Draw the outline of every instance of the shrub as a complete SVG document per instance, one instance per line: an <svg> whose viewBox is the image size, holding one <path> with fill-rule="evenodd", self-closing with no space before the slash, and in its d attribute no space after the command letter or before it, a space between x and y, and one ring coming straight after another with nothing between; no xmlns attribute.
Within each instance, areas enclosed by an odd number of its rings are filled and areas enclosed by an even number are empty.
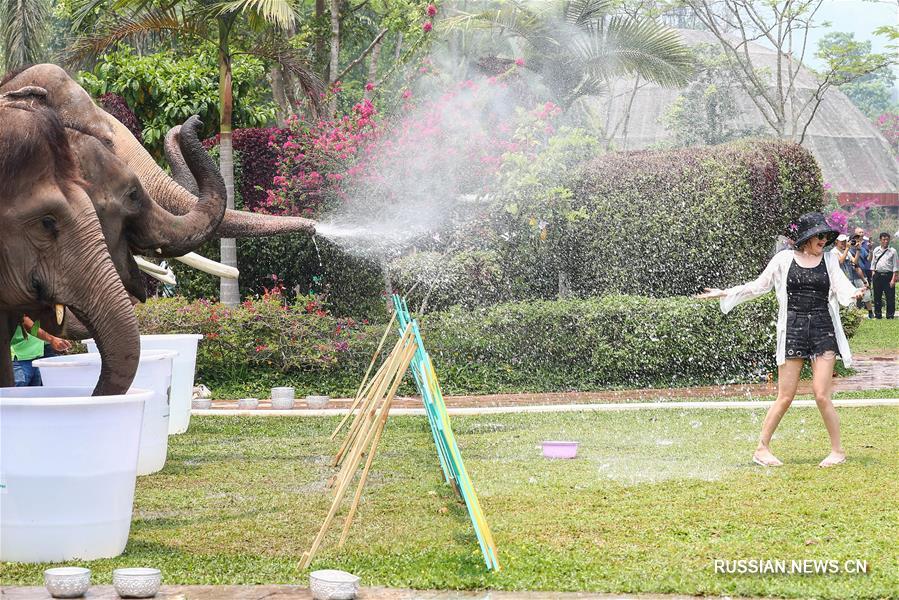
<svg viewBox="0 0 899 600"><path fill-rule="evenodd" d="M583 391L620 387L675 386L755 380L759 374L776 371L774 361L776 302L772 296L744 305L725 317L715 304L682 297L661 299L616 295L593 299L509 303L471 310L460 307L427 315L421 322L426 347L433 356L445 394L516 392ZM136 309L142 333L204 333L198 357L198 379L211 386L218 397L265 394L272 385L294 384L300 394L316 392L340 396L353 396L385 327L331 317L312 297L287 304L279 294L270 292L231 309L204 301L189 302L181 298L152 300ZM843 314L847 335L853 335L861 320L855 310ZM402 393L414 391L409 380Z"/></svg>
<svg viewBox="0 0 899 600"><path fill-rule="evenodd" d="M246 301L234 308L202 300L190 302L181 297L154 299L136 307L141 332L146 334L165 333L199 333L205 336L198 350L197 378L221 393L227 391L262 393L272 386L287 381L299 381L301 390L350 392L348 387L339 383L342 377L359 373L370 358L378 339L375 334L367 335L362 323L332 317L312 298L299 299L294 303L286 303L276 287L259 299Z"/></svg>
<svg viewBox="0 0 899 600"><path fill-rule="evenodd" d="M820 169L811 154L799 145L778 141L751 140L716 146L664 152L634 152L609 154L586 164L571 183L576 205L589 215L571 228L571 241L564 268L569 270L573 292L586 296L616 292L654 296L687 295L701 290L704 286L725 287L753 279L763 270L773 250L775 239L797 215L823 207L823 189Z"/></svg>
<svg viewBox="0 0 899 600"><path fill-rule="evenodd" d="M132 135L141 143L143 143L142 126L139 120L121 95L113 93L107 93L100 96L98 100L104 110L110 114L128 128Z"/></svg>
<svg viewBox="0 0 899 600"><path fill-rule="evenodd" d="M219 128L219 99L217 51L214 45L205 43L192 49L191 56L182 56L170 50L139 56L127 46L100 56L93 71L80 71L78 78L82 86L95 97L110 93L121 94L143 125L143 143L157 159L162 156L162 141L170 128L182 123L196 113L204 123L203 135L209 136ZM261 125L274 119L274 104L266 98L264 87L258 84L265 76L265 65L260 59L245 55L236 55L232 64L234 105L233 118L234 126L252 126Z"/></svg>
<svg viewBox="0 0 899 600"><path fill-rule="evenodd" d="M488 217L471 222L463 252L496 256L490 287L496 294L472 294L481 284L482 272L472 270L470 279L453 267L455 253L418 257L394 263L402 289L416 306L432 286L438 291L430 305L440 308L456 304L595 296L617 293L661 297L693 294L706 286L724 287L756 278L774 251L775 239L797 215L823 207L823 187L819 168L812 156L800 146L778 141L748 141L686 150L611 153L584 162L584 154L595 155L596 142L579 130L563 128L543 141L528 137L518 151L504 154L500 189ZM407 283L422 281L412 294Z"/></svg>
<svg viewBox="0 0 899 600"><path fill-rule="evenodd" d="M271 142L284 134L284 130L274 127L268 128L245 128L233 130L232 143L234 153L239 154L240 170L235 172L235 192L242 198L243 206L246 210L264 212L267 190L271 188L273 180L277 172L278 157L275 149L271 147ZM218 146L220 135L204 140L204 145L208 150Z"/></svg>

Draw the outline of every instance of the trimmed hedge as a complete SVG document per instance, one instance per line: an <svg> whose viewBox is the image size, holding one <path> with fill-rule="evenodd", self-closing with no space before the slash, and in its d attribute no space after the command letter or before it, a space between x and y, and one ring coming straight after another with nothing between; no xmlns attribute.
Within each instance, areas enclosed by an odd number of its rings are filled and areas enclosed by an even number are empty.
<svg viewBox="0 0 899 600"><path fill-rule="evenodd" d="M428 306L439 309L458 304L474 306L500 302L555 298L567 294L580 298L622 293L656 297L691 295L707 287L725 287L756 278L774 251L775 240L798 215L824 206L821 170L810 153L799 145L773 140L748 140L716 146L666 151L619 152L602 155L576 169L561 186L550 191L557 208L536 216L500 193L490 217L477 222L465 248L435 264L436 254L414 255L392 263L402 290L409 290L413 282L422 281L408 297L415 307L430 290ZM544 205L534 201L529 211Z"/></svg>
<svg viewBox="0 0 899 600"><path fill-rule="evenodd" d="M776 310L773 296L747 304L725 317L715 304L682 297L661 299L617 295L594 299L511 303L473 310L458 308L427 315L421 322L426 346L434 358L445 394L554 391L704 384L755 380L759 374L774 371L774 325ZM280 297L271 295L230 309L203 301L188 302L182 298L152 300L136 308L142 333L204 333L198 359L198 380L212 387L217 397L263 396L274 385L294 385L299 395L316 392L350 397L356 389L385 327L331 317L312 299L285 305ZM848 336L853 334L861 321L857 310L843 313ZM402 393L413 393L411 381Z"/></svg>
<svg viewBox="0 0 899 600"><path fill-rule="evenodd" d="M584 296L614 292L656 296L688 295L699 291L705 286L726 287L756 278L770 259L777 236L785 233L790 222L802 214L823 207L823 186L820 168L811 154L800 145L774 140L747 140L734 143L674 151L617 153L604 156L585 166L571 185L576 199L591 217L580 223L570 245L575 251L567 266L572 271L572 288Z"/></svg>

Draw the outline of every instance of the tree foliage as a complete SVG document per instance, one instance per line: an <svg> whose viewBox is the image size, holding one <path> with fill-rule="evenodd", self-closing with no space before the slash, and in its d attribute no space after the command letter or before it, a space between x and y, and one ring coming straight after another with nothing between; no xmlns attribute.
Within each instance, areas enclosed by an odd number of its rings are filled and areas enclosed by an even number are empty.
<svg viewBox="0 0 899 600"><path fill-rule="evenodd" d="M155 156L161 156L162 142L167 131L195 114L200 116L204 124L203 136L208 137L216 134L219 121L219 93L216 49L211 44L203 44L196 48L192 56L179 55L172 51L164 51L142 56L125 47L102 55L93 70L79 73L80 82L94 97L113 92L123 96L143 126L143 141ZM235 93L234 120L238 126L254 127L266 124L274 118L274 106L258 82L266 75L263 62L255 57L240 55L232 62L233 84Z"/></svg>
<svg viewBox="0 0 899 600"><path fill-rule="evenodd" d="M5 70L9 71L40 62L45 56L45 47L50 15L50 2L46 0L0 0L0 39Z"/></svg>
<svg viewBox="0 0 899 600"><path fill-rule="evenodd" d="M892 98L892 89L896 81L896 75L882 54L872 52L870 40L856 41L853 33L831 32L818 41L818 55L835 61L842 56L841 62L847 65L839 76L847 82L838 86L868 118L873 119L882 114L899 108ZM866 73L863 68L861 75L855 77L855 70L868 65L883 65Z"/></svg>
<svg viewBox="0 0 899 600"><path fill-rule="evenodd" d="M711 45L701 45L694 48L696 66L693 79L684 92L679 95L660 120L673 135L673 145L680 147L720 144L737 139L763 133L763 127L749 128L737 125L742 111L737 103L735 93L742 93L742 88L728 65L722 51Z"/></svg>
<svg viewBox="0 0 899 600"><path fill-rule="evenodd" d="M608 0L545 1L532 5L501 2L496 8L476 13L461 12L447 20L448 27L466 29L485 27L524 42L529 50L527 67L539 75L547 89L563 107L569 107L578 97L604 93L610 80L622 76L639 76L646 80L665 86L681 85L686 82L691 67L691 54L675 31L648 19L638 19L615 11L615 2Z"/></svg>

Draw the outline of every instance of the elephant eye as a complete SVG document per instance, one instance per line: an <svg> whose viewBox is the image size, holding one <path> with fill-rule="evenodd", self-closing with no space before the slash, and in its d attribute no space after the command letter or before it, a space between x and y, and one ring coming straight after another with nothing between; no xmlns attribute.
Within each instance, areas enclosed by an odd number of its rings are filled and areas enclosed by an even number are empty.
<svg viewBox="0 0 899 600"><path fill-rule="evenodd" d="M53 216L44 216L41 220L41 224L45 230L52 234L55 238L58 234L57 221Z"/></svg>

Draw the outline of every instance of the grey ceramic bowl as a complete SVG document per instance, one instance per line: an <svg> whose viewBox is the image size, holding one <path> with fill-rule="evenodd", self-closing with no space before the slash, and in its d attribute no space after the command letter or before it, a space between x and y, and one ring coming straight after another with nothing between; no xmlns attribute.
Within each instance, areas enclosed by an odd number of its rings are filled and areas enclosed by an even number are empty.
<svg viewBox="0 0 899 600"><path fill-rule="evenodd" d="M76 598L81 597L86 593L90 586L91 573L90 569L79 567L60 567L44 570L44 576L45 586L53 598Z"/></svg>
<svg viewBox="0 0 899 600"><path fill-rule="evenodd" d="M113 570L113 586L121 598L149 598L155 596L159 590L161 583L161 573L159 569L149 568L122 568Z"/></svg>
<svg viewBox="0 0 899 600"><path fill-rule="evenodd" d="M328 405L329 400L329 396L322 396L310 395L304 398L308 408L317 409L323 408Z"/></svg>
<svg viewBox="0 0 899 600"><path fill-rule="evenodd" d="M310 574L310 590L314 600L353 600L358 592L360 578L345 571L329 569L315 571Z"/></svg>
<svg viewBox="0 0 899 600"><path fill-rule="evenodd" d="M259 404L259 399L255 398L242 398L238 400L238 408L244 410L250 410L258 408Z"/></svg>

